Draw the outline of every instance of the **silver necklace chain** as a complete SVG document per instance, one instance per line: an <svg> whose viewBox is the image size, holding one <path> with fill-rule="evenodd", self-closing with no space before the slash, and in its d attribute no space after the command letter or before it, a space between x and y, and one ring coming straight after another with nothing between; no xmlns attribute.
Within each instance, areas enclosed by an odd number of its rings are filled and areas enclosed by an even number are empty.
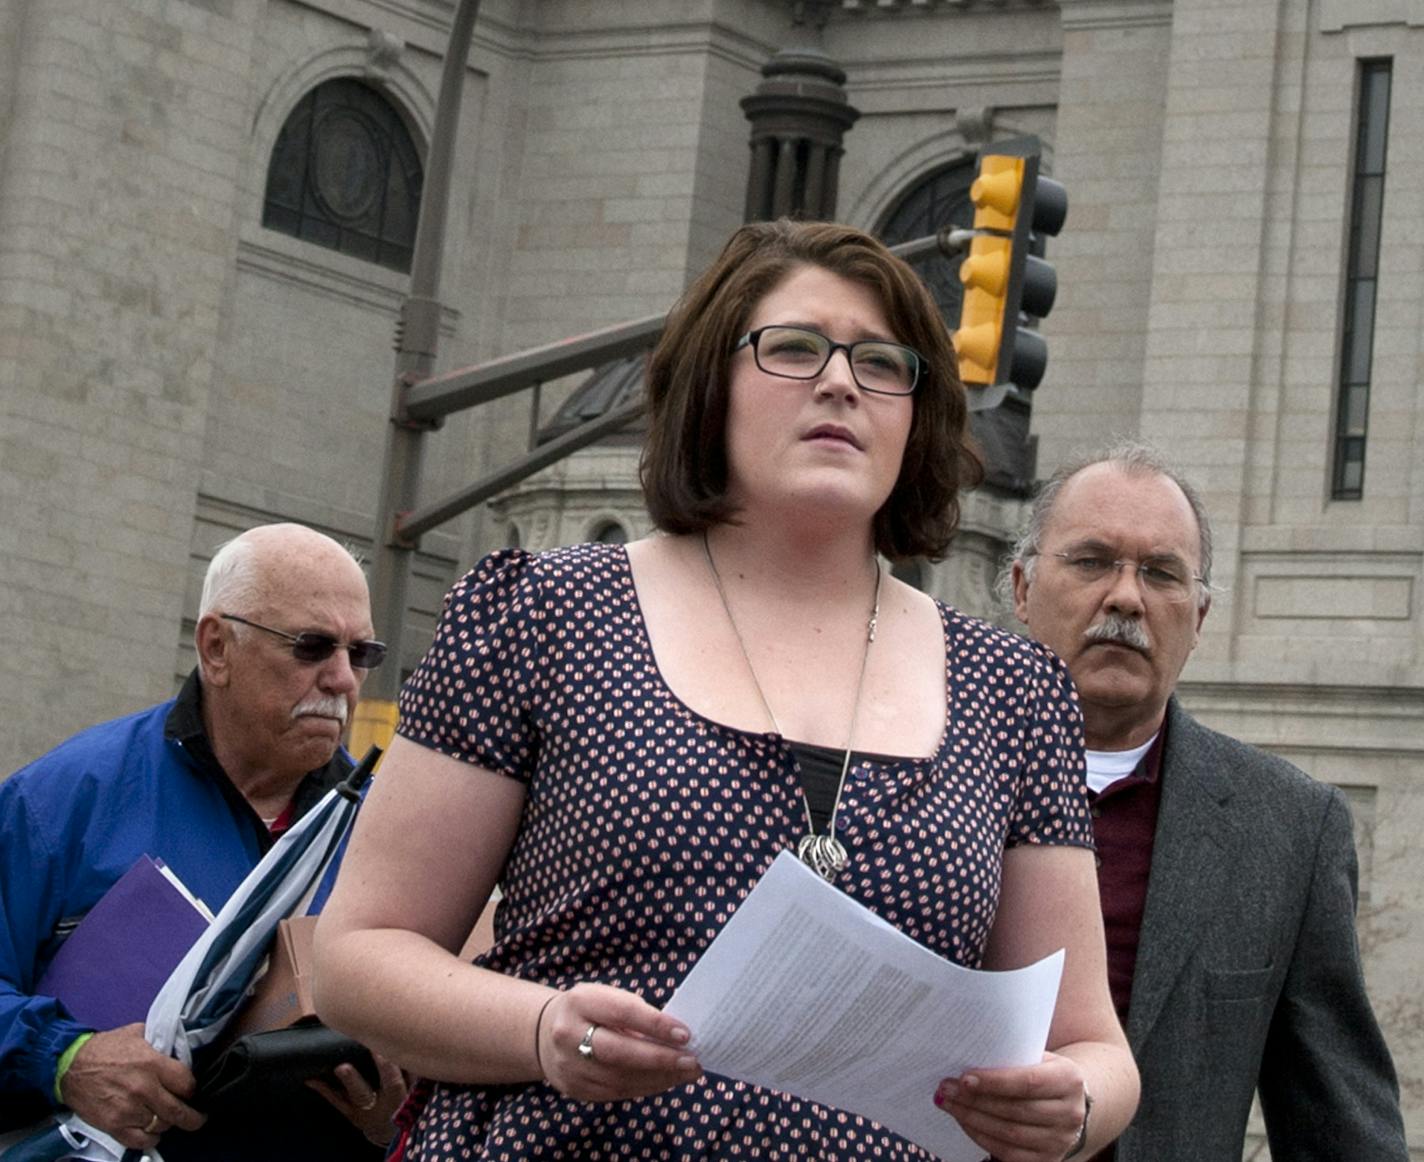
<svg viewBox="0 0 1424 1162"><path fill-rule="evenodd" d="M847 741L830 819L826 831L818 835L815 831L809 799L803 784L802 795L807 831L797 845L798 856L824 878L832 882L848 864L850 858L835 834L839 808L852 756L852 747L871 644L875 639L878 622L883 571L876 562L875 567L876 578L871 615L868 620L865 647L862 656L849 723ZM747 648L731 610L722 581L711 552L706 530L701 537L704 553L714 585L762 707L775 732L785 740L785 734L781 729L759 682Z"/></svg>

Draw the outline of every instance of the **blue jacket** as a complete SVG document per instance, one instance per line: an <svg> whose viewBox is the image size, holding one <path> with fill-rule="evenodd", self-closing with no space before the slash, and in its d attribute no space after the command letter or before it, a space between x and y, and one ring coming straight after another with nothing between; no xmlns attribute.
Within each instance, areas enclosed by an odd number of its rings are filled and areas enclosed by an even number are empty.
<svg viewBox="0 0 1424 1162"><path fill-rule="evenodd" d="M88 1027L74 1022L56 1000L31 994L62 941L62 936L143 853L165 861L189 889L216 913L270 845L267 829L219 769L202 732L197 677L193 675L178 698L139 713L99 725L73 737L0 784L0 1106L12 1105L12 1093L51 1102L59 1054ZM350 769L349 758L340 752L325 769L309 774L296 795L299 813Z"/></svg>

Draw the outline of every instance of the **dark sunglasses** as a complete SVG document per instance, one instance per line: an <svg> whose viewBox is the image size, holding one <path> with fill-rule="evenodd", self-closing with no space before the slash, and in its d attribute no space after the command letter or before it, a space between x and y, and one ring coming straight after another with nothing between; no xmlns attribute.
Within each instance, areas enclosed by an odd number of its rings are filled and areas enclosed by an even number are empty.
<svg viewBox="0 0 1424 1162"><path fill-rule="evenodd" d="M261 630L284 639L290 643L293 656L297 661L308 664L318 664L330 659L338 648L346 649L352 668L370 669L378 667L385 658L387 647L385 643L373 640L365 640L344 644L325 634L309 632L293 634L235 615L223 613L220 618Z"/></svg>

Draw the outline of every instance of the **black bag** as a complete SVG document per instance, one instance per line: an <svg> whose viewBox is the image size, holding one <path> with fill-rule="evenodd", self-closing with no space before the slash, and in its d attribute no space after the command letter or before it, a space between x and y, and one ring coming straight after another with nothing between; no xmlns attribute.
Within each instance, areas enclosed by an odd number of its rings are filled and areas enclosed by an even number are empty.
<svg viewBox="0 0 1424 1162"><path fill-rule="evenodd" d="M49 1125L53 1107L39 1091L24 1091L16 1093L6 1093L0 1100L0 1134L23 1129L37 1131Z"/></svg>
<svg viewBox="0 0 1424 1162"><path fill-rule="evenodd" d="M369 1051L357 1042L316 1022L242 1035L199 1070L199 1086L194 1105L205 1111L237 1105L262 1105L304 1089L306 1080L326 1080L340 1092L340 1083L332 1076L335 1067L346 1062L355 1066L372 1088L379 1088L379 1076Z"/></svg>

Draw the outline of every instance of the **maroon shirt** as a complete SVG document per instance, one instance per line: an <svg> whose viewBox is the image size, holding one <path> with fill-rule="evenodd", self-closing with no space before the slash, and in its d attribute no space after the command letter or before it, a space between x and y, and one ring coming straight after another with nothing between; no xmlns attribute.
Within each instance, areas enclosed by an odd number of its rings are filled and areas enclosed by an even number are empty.
<svg viewBox="0 0 1424 1162"><path fill-rule="evenodd" d="M1097 852L1099 891L1104 920L1110 990L1119 1021L1126 1027L1141 924L1143 920L1161 790L1160 775L1162 750L1166 731L1165 724L1135 770L1098 793L1089 792ZM1093 1156L1096 1162L1111 1162L1116 1153L1112 1146Z"/></svg>
<svg viewBox="0 0 1424 1162"><path fill-rule="evenodd" d="M1104 920L1110 989L1119 1020L1126 1025L1140 929L1144 914L1160 795L1160 770L1165 726L1131 775L1123 777L1099 793L1089 792L1096 844L1100 896Z"/></svg>

